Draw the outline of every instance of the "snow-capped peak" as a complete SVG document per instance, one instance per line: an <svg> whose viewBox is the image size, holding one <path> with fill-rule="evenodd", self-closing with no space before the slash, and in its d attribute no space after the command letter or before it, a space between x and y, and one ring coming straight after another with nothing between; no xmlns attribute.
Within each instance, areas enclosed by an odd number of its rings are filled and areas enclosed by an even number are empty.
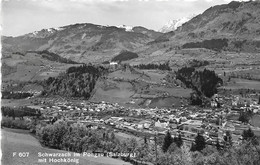
<svg viewBox="0 0 260 165"><path fill-rule="evenodd" d="M27 36L32 37L43 38L52 34L58 31L64 30L66 28L60 27L56 27L58 28L53 28L43 29L40 31L35 31L31 33L27 34Z"/></svg>
<svg viewBox="0 0 260 165"><path fill-rule="evenodd" d="M53 28L54 30L59 31L64 30L66 28L56 27L58 28Z"/></svg>
<svg viewBox="0 0 260 165"><path fill-rule="evenodd" d="M126 29L124 30L127 31L132 32L133 30L132 31L133 27L131 26L123 25L119 25L115 27Z"/></svg>
<svg viewBox="0 0 260 165"><path fill-rule="evenodd" d="M181 25L187 22L192 19L195 15L190 15L192 16L185 17L175 20L171 20L166 23L159 31L160 32L166 33L167 32L176 30L178 27L183 26Z"/></svg>

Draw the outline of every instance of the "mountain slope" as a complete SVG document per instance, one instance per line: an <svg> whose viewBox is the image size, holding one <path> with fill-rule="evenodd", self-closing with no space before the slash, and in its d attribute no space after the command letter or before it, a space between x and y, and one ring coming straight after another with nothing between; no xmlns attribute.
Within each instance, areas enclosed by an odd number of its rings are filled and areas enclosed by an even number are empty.
<svg viewBox="0 0 260 165"><path fill-rule="evenodd" d="M260 2L254 1L248 2L232 2L228 4L218 5L210 8L201 14L196 16L173 31L164 34L141 27L132 27L123 25L118 27L112 26L103 26L91 24L77 24L65 26L58 28L43 29L43 30L16 37L3 37L2 42L3 48L2 52L4 57L9 55L13 52L40 51L46 50L67 59L78 62L100 62L109 61L123 50L137 53L138 58L130 60L136 62L141 59L146 62L159 61L164 61L170 58L172 54L178 53L179 48L203 48L220 51L222 50L233 51L256 52L260 52ZM226 43L219 43L223 41Z"/></svg>
<svg viewBox="0 0 260 165"><path fill-rule="evenodd" d="M236 38L259 39L260 32L259 28L260 18L260 3L252 1L253 2L237 2L233 1L228 4L215 6L208 9L202 14L195 17L189 21L179 28L177 30L180 34L184 33L188 33L188 37L193 38L197 38L195 37L202 38L221 37ZM190 35L190 33L194 33L194 35Z"/></svg>
<svg viewBox="0 0 260 165"><path fill-rule="evenodd" d="M228 4L218 5L210 8L201 14L193 18L176 29L173 34L166 33L160 37L180 43L185 43L188 41L200 41L205 39L220 38L238 39L255 40L260 40L260 2L256 1L242 2L233 1Z"/></svg>
<svg viewBox="0 0 260 165"><path fill-rule="evenodd" d="M36 51L40 51L47 50L69 59L80 62L94 61L96 62L100 60L109 59L114 55L119 53L122 50L133 50L144 45L162 34L142 27L134 27L132 31L123 27L118 28L114 26L103 26L84 23L86 24L77 24L65 26L59 28L55 28L45 29L31 33L16 37L2 37L3 48L3 52L15 52Z"/></svg>
<svg viewBox="0 0 260 165"><path fill-rule="evenodd" d="M199 59L199 58L203 59L216 60L219 58L226 58L225 52L241 52L244 59L247 53L254 54L253 56L258 57L260 50L260 1L250 1L248 2L232 2L228 4L218 5L210 8L201 14L193 18L175 30L164 34L160 36L145 46L135 51L139 57L130 61L134 64L146 63L171 61L172 64L178 66L182 66L186 64L188 60L194 58ZM257 60L250 59L254 64ZM243 62L249 63L249 60ZM213 54L218 54L217 57ZM223 54L220 54L223 50ZM233 60L232 63L236 63Z"/></svg>

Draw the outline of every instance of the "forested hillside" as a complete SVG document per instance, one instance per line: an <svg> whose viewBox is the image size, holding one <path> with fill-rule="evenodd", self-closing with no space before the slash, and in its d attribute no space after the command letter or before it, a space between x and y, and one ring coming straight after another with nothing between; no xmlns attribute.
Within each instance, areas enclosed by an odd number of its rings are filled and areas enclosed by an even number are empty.
<svg viewBox="0 0 260 165"><path fill-rule="evenodd" d="M194 91L195 92L193 96L192 94L191 100L192 98L192 104L202 104L202 98L205 96L209 98L213 96L216 92L217 94L217 87L218 85L222 85L223 83L222 79L217 76L214 71L212 71L205 69L203 71L195 70L195 68L191 67L186 67L179 69L176 73L176 79L178 79L182 81L188 88L192 88ZM195 102L194 100L195 98Z"/></svg>
<svg viewBox="0 0 260 165"><path fill-rule="evenodd" d="M44 90L43 94L48 95L60 95L70 97L80 97L89 98L95 86L97 79L101 76L106 72L105 68L101 66L96 66L89 64L91 65L82 65L78 67L70 67L66 72L61 74L57 77L56 78L52 77L48 78L47 80L43 82Z"/></svg>
<svg viewBox="0 0 260 165"><path fill-rule="evenodd" d="M169 70L170 72L171 69L169 65L169 60L168 62L161 64L155 64L151 63L147 64L143 64L135 65L134 67L138 68L139 69L152 69L165 70Z"/></svg>
<svg viewBox="0 0 260 165"><path fill-rule="evenodd" d="M123 51L118 54L120 55L118 55L114 57L113 57L111 61L119 61L120 62L130 60L136 58L138 58L138 55L135 53L128 51Z"/></svg>
<svg viewBox="0 0 260 165"><path fill-rule="evenodd" d="M218 51L222 50L223 48L228 46L228 40L226 39L213 39L211 40L205 40L201 42L193 42L187 43L183 45L183 48L203 48L210 49Z"/></svg>
<svg viewBox="0 0 260 165"><path fill-rule="evenodd" d="M57 54L50 52L46 50L42 50L44 51L26 51L29 53L36 53L42 56L42 58L52 61L54 61L62 63L74 64L78 64L78 63L69 59L65 58L62 57Z"/></svg>

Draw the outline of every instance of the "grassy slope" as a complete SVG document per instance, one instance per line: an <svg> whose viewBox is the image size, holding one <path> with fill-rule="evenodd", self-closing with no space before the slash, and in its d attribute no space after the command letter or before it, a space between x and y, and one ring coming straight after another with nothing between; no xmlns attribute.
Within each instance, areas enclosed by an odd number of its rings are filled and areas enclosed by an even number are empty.
<svg viewBox="0 0 260 165"><path fill-rule="evenodd" d="M2 62L6 64L8 66L12 67L16 66L17 68L16 72L11 73L3 77L3 81L10 80L28 81L31 80L42 80L47 78L51 76L57 76L60 72L64 72L68 67L75 65L73 64L65 64L47 60L39 57L40 56L32 53L28 53L24 56L18 55L12 55L11 58L4 58Z"/></svg>
<svg viewBox="0 0 260 165"><path fill-rule="evenodd" d="M247 89L260 89L260 81L251 80L241 79L231 79L236 83L229 84L226 86L225 87L225 88L230 89L244 89L242 88Z"/></svg>
<svg viewBox="0 0 260 165"><path fill-rule="evenodd" d="M131 72L128 68L126 71L120 70L113 72L108 75L108 79L99 80L95 89L95 93L91 99L93 101L105 101L117 103L121 105L127 105L126 103L134 99L135 99L135 103L130 105L134 106L138 106L139 103L146 100L145 98L153 98L157 97L157 94L162 95L163 93L167 93L171 96L189 98L191 91L190 89L186 89L179 87L168 87L160 85L163 79L167 74L167 73L163 71L153 70L141 70L135 69ZM169 98L165 99L155 99L152 103L151 107L165 107L163 106L169 107L174 103L175 105L179 105L180 99L176 98ZM117 81L114 79L120 79L123 81ZM134 80L136 82L129 82Z"/></svg>
<svg viewBox="0 0 260 165"><path fill-rule="evenodd" d="M54 163L38 163L38 152L55 153L65 153L66 151L57 150L45 148L41 146L39 142L33 137L24 131L18 130L14 130L5 128L1 130L1 134L2 142L1 144L2 148L2 159L1 164L6 165L23 165L21 164L32 165L42 164L47 165L52 164ZM97 158L84 156L86 157L81 156L79 159L79 165L112 165L121 165L126 164L124 165L130 164L120 160L112 159L113 158L99 157ZM13 152L29 152L29 157L24 158L20 158L16 156L14 158L13 156ZM67 165L72 164L77 164L75 163L55 163L58 164L63 164ZM73 156L70 158L74 158Z"/></svg>

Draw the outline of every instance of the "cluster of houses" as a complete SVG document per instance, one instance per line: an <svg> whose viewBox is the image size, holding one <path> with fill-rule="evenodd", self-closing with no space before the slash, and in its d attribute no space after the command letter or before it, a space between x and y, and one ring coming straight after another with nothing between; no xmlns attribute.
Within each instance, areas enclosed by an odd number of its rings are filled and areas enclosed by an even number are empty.
<svg viewBox="0 0 260 165"><path fill-rule="evenodd" d="M44 117L48 118L56 116L60 118L65 118L69 120L78 119L82 119L82 120L86 119L87 120L89 116L90 112L92 114L96 114L99 112L110 111L119 110L123 108L124 107L119 106L117 103L113 104L103 102L97 103L83 102L79 104L74 103L70 102L58 102L54 104L56 105L50 106L44 106L40 108Z"/></svg>
<svg viewBox="0 0 260 165"><path fill-rule="evenodd" d="M152 136L156 134L164 135L169 131L173 137L181 135L185 142L191 145L198 133L202 134L205 138L208 144L216 144L216 141L223 142L227 132L230 132L232 137L233 144L239 144L241 137L243 131L249 128L260 132L260 128L234 120L230 119L229 116L238 116L240 112L246 109L252 109L254 114L259 115L260 110L260 106L252 102L242 101L236 97L229 99L230 103L230 106L226 106L226 99L216 95L212 100L220 104L211 108L185 107L165 109L167 108L126 108L117 104L107 103L103 101L98 103L88 102L83 102L78 104L67 102L58 102L52 106L46 106L41 108L43 116L47 119L51 119L55 116L60 119L66 120L75 123L79 123L95 129L99 126L104 127L111 127L116 130L120 131L125 130L130 133L133 132L146 133ZM104 113L106 115L98 115Z"/></svg>

